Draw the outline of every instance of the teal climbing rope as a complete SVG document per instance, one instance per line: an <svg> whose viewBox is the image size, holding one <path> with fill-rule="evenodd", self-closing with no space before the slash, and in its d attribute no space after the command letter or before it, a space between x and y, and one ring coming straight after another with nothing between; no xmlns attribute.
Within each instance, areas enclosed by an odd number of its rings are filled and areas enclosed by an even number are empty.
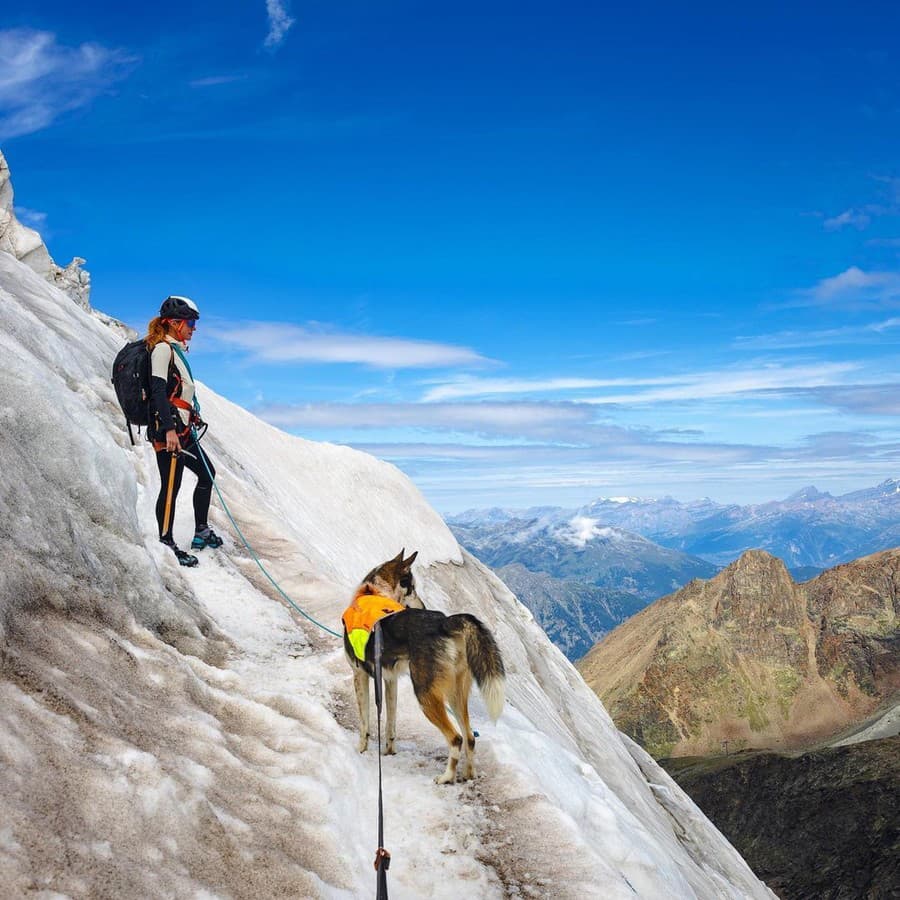
<svg viewBox="0 0 900 900"><path fill-rule="evenodd" d="M196 429L192 427L192 436L194 440L194 446L198 448L200 458L212 482L218 497L235 531L256 564L282 598L298 613L322 630L338 638L343 638L341 634L329 628L312 617L293 601L290 597L280 586L266 569L253 548L246 538L235 520L222 495L217 483L210 470L205 455L200 448Z"/></svg>

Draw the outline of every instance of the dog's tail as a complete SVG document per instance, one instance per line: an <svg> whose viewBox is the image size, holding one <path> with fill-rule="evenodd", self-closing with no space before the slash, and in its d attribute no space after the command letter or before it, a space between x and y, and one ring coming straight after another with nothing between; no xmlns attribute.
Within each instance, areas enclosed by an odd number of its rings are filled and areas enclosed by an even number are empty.
<svg viewBox="0 0 900 900"><path fill-rule="evenodd" d="M505 671L499 648L492 634L477 617L467 614L459 614L448 617L448 621L452 619L464 638L467 663L478 686L490 717L495 722L500 715L505 701Z"/></svg>

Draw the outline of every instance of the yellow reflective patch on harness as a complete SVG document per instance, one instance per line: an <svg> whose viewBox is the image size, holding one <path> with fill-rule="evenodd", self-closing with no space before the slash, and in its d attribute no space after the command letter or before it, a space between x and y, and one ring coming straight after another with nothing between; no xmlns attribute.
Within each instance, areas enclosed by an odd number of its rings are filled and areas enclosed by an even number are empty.
<svg viewBox="0 0 900 900"><path fill-rule="evenodd" d="M365 657L365 649L369 640L370 632L362 628L358 628L348 633L348 638L356 656L359 660L364 661Z"/></svg>
<svg viewBox="0 0 900 900"><path fill-rule="evenodd" d="M406 607L391 598L372 594L364 594L356 597L342 615L342 621L350 643L357 658L363 662L365 658L365 649L374 624L385 616L404 610Z"/></svg>

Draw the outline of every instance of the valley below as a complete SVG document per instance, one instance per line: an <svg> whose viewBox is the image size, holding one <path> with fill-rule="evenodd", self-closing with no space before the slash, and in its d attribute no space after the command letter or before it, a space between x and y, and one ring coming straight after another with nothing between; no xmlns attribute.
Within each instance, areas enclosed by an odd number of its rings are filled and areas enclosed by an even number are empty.
<svg viewBox="0 0 900 900"><path fill-rule="evenodd" d="M756 874L783 900L886 900L900 896L900 735L846 745L825 747L797 755L756 751L713 757L685 757L660 761L662 765L750 864Z"/></svg>

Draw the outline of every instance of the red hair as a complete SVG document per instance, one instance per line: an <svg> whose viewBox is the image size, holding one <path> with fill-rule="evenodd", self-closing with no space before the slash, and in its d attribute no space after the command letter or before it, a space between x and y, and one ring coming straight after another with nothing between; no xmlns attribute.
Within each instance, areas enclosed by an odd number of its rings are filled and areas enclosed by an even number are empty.
<svg viewBox="0 0 900 900"><path fill-rule="evenodd" d="M150 351L158 344L164 341L168 335L172 334L171 327L171 320L156 316L149 322L145 341Z"/></svg>

